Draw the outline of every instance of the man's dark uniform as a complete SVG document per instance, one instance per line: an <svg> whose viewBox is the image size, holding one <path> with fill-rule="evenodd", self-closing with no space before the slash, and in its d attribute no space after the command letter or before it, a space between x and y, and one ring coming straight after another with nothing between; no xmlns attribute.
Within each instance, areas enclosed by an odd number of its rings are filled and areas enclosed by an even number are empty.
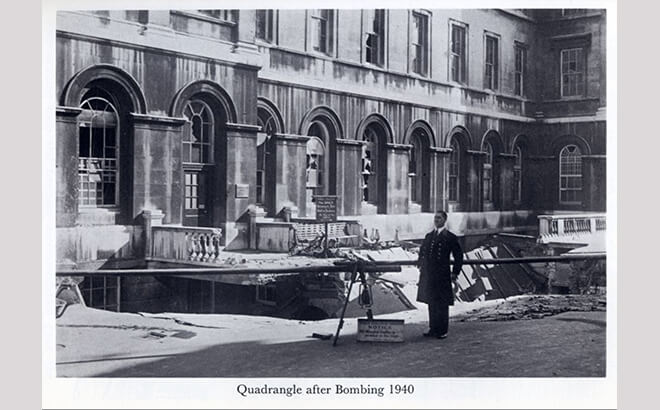
<svg viewBox="0 0 660 410"><path fill-rule="evenodd" d="M454 304L454 293L452 287L452 279L457 277L461 270L463 259L463 254L457 237L445 228L438 233L436 229L427 234L420 249L418 264L420 272L417 301L428 304L429 312L429 333L433 336L445 336L448 330L449 312L449 306ZM449 261L450 253L455 262L451 268Z"/></svg>

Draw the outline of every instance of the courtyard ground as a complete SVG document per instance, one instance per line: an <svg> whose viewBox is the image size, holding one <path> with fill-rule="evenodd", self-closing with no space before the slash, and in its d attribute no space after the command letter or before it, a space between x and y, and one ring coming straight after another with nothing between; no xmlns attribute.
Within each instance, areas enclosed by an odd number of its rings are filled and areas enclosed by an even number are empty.
<svg viewBox="0 0 660 410"><path fill-rule="evenodd" d="M306 322L267 317L215 314L138 314L109 312L73 305L56 321L56 372L59 377L405 377L605 377L606 337L605 305L602 296L523 296L482 302L460 303L452 308L449 338L442 340L424 338L422 334L426 329L426 310L424 304L417 309L378 316L405 320L404 343L357 343L357 318L346 319L337 347L333 347L332 341L310 337L313 333L334 335L339 319Z"/></svg>

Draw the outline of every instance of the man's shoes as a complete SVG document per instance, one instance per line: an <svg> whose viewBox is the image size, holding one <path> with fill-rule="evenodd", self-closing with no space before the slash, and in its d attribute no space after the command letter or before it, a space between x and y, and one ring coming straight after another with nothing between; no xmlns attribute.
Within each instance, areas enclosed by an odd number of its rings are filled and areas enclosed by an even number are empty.
<svg viewBox="0 0 660 410"><path fill-rule="evenodd" d="M429 331L425 333L423 333L424 338L425 337L438 337L438 336L435 332Z"/></svg>
<svg viewBox="0 0 660 410"><path fill-rule="evenodd" d="M446 333L438 335L435 336L439 339L444 339L448 337L448 334Z"/></svg>

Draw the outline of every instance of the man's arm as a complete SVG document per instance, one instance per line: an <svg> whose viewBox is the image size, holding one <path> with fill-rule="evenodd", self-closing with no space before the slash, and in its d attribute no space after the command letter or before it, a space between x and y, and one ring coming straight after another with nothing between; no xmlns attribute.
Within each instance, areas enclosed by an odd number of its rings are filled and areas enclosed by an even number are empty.
<svg viewBox="0 0 660 410"><path fill-rule="evenodd" d="M455 238L453 247L451 251L453 258L454 262L452 268L452 280L456 279L460 273L463 263L463 252L457 238Z"/></svg>

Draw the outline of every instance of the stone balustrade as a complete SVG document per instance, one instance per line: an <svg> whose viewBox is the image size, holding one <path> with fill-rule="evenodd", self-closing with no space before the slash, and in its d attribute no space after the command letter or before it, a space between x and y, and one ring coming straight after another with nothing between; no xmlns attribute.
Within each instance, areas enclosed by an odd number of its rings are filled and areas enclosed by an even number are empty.
<svg viewBox="0 0 660 410"><path fill-rule="evenodd" d="M177 261L187 261L213 263L217 261L223 248L222 243L222 229L218 228L185 227L171 226L154 226L153 231L152 248L151 257L157 259L163 259Z"/></svg>
<svg viewBox="0 0 660 410"><path fill-rule="evenodd" d="M606 216L603 212L599 214L539 215L539 242L544 243L584 243L589 244L605 235L606 227Z"/></svg>

